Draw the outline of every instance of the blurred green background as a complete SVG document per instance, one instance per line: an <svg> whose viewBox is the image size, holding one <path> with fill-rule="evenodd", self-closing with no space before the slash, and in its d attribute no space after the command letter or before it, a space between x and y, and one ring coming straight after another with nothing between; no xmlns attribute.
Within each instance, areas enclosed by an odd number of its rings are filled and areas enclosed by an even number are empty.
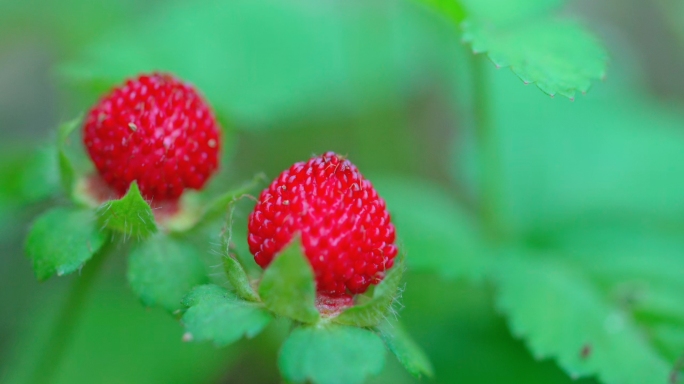
<svg viewBox="0 0 684 384"><path fill-rule="evenodd" d="M25 383L72 276L37 283L21 247L31 218L56 200L48 197L57 176L47 168L36 172L44 161L35 148L52 141L56 126L86 110L110 85L142 71L168 70L199 86L226 126L226 163L211 188L229 188L263 171L271 178L293 163L330 150L345 154L375 183L393 213L411 262L400 317L435 365L435 383L568 383L573 381L547 354L535 355L518 332L511 332L494 298L499 286L487 278L495 252L479 232L476 154L472 131L471 52L462 42L457 26L425 5L407 0L362 1L264 0L109 2L29 0L0 1L0 309L0 383ZM625 249L635 254L631 280L639 280L654 264L652 281L660 280L660 271L670 271L674 283L666 288L676 311L684 305L684 235L684 27L684 7L677 1L585 0L567 2L560 13L582 19L603 41L612 56L607 78L572 102L562 97L550 98L533 86L525 86L510 70L486 66L487 87L500 155L504 208L499 214L511 234L511 243L529 253L552 253L575 256L593 266L590 274L609 288L616 282L601 274L600 265L620 262ZM143 308L125 283L125 260L111 258L97 283L57 377L57 383L277 383L276 354L283 335L277 323L254 340L245 340L227 349L181 342L182 327L162 310ZM684 324L676 321L659 349L672 362L684 351ZM390 357L378 383L415 381ZM530 301L538 310L550 303Z"/></svg>

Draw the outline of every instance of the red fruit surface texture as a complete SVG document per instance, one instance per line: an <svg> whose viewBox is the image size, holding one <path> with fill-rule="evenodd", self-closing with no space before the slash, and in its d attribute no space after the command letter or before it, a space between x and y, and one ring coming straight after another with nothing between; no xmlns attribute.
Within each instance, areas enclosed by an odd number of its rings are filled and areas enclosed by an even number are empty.
<svg viewBox="0 0 684 384"><path fill-rule="evenodd" d="M395 244L395 230L383 199L378 196L370 181L366 180L350 161L332 152L299 163L282 172L261 194L253 212L249 215L248 243L255 260L262 268L266 268L278 252L285 248L296 235L300 234L304 253L310 262L315 274L318 293L333 297L366 292L370 284L376 284L381 281L387 269L391 268L398 250Z"/></svg>
<svg viewBox="0 0 684 384"><path fill-rule="evenodd" d="M173 200L178 198L186 188L200 190L213 172L217 169L220 146L220 129L210 107L193 86L168 74L154 73L129 80L106 95L89 111L84 124L84 144L101 177L120 195L125 194L131 182L137 180L142 195L148 200Z"/></svg>

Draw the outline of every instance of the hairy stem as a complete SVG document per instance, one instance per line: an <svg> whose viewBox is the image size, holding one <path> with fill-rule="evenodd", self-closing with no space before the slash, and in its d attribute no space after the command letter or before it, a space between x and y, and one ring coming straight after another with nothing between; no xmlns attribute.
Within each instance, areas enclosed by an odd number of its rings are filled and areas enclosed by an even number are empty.
<svg viewBox="0 0 684 384"><path fill-rule="evenodd" d="M475 130L477 150L479 158L479 172L480 178L479 193L479 204L480 212L487 234L494 240L501 240L505 234L501 216L503 207L501 182L502 178L501 166L496 129L490 104L491 98L489 91L489 83L486 72L486 66L491 65L484 54L472 55L471 67L473 106L473 121Z"/></svg>
<svg viewBox="0 0 684 384"><path fill-rule="evenodd" d="M105 261L109 246L105 245L102 250L95 255L83 268L80 276L76 276L68 290L65 301L56 316L48 337L35 363L31 377L30 383L52 383L73 338L74 333L85 308L84 304L96 278Z"/></svg>

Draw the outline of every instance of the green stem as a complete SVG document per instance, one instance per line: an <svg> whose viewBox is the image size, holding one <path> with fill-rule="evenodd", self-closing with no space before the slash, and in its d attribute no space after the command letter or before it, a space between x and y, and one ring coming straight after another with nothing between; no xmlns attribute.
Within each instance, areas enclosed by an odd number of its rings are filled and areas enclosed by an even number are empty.
<svg viewBox="0 0 684 384"><path fill-rule="evenodd" d="M75 277L70 287L65 301L54 321L48 337L37 360L32 373L30 383L52 383L73 338L73 335L85 308L84 304L96 278L103 265L106 258L108 245L99 252L83 267L81 275Z"/></svg>
<svg viewBox="0 0 684 384"><path fill-rule="evenodd" d="M472 55L471 66L473 105L474 112L473 116L479 160L480 186L480 196L479 200L480 212L487 233L492 240L501 240L505 235L504 225L501 220L503 207L502 196L502 178L501 163L495 125L491 108L491 97L489 90L490 86L486 72L489 63L485 54Z"/></svg>

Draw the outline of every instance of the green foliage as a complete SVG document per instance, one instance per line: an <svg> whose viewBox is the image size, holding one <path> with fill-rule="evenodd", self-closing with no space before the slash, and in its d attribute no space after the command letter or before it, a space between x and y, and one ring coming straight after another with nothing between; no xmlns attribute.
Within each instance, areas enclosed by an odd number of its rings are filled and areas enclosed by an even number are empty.
<svg viewBox="0 0 684 384"><path fill-rule="evenodd" d="M203 285L193 289L183 300L183 305L188 308L182 318L186 333L183 339L200 341L211 340L217 346L226 346L238 340L244 336L251 338L258 334L272 319L271 315L260 305L243 301L225 289L215 285Z"/></svg>
<svg viewBox="0 0 684 384"><path fill-rule="evenodd" d="M158 234L148 239L133 245L129 258L127 277L132 288L146 306L158 305L171 312L181 309L181 300L194 286L207 283L208 279L205 266L201 258L201 251L190 243L182 239L162 234Z"/></svg>
<svg viewBox="0 0 684 384"><path fill-rule="evenodd" d="M367 108L376 104L396 104L396 90L412 84L417 79L431 79L433 74L426 71L441 63L439 51L432 49L439 34L433 23L404 2L385 2L376 4L356 3L351 7L344 4L306 1L299 5L272 0L261 2L238 0L217 3L213 1L180 2L162 8L152 16L131 22L97 40L61 70L72 83L99 93L128 77L140 72L158 70L170 71L198 86L212 103L221 117L229 117L233 125L240 129L286 126L286 121L296 121L297 117L304 115L309 119L341 111ZM330 65L345 56L354 57L354 65ZM353 35L364 38L350 40Z"/></svg>
<svg viewBox="0 0 684 384"><path fill-rule="evenodd" d="M431 0L423 0L455 21L463 30L462 40L472 45L473 54L486 53L497 67L509 67L525 84L534 83L544 92L552 96L558 94L574 99L576 91L587 92L593 80L605 78L607 55L605 49L591 33L575 22L550 16L551 12L558 8L563 2L562 0L455 0L451 1Z"/></svg>
<svg viewBox="0 0 684 384"><path fill-rule="evenodd" d="M514 22L532 18L543 15L557 8L563 4L565 0L454 0L462 5L469 18L481 20L490 24L503 25Z"/></svg>
<svg viewBox="0 0 684 384"><path fill-rule="evenodd" d="M324 327L309 326L296 328L290 335L283 345L278 358L278 365L283 376L288 382L299 383L309 382L317 384L354 384L361 383L370 375L376 375L383 369L385 350L382 342L378 336L372 332L361 328L331 325Z"/></svg>
<svg viewBox="0 0 684 384"><path fill-rule="evenodd" d="M603 89L603 94L596 92L580 103L564 103L549 99L539 99L533 89L521 87L503 74L492 70L489 75L496 80L492 89L492 116L496 124L501 168L501 191L507 207L498 213L515 237L540 237L551 229L561 228L578 221L610 218L618 220L647 220L667 225L681 223L684 216L684 202L681 198L684 188L684 180L678 176L684 173L684 137L680 132L684 117L680 112L637 96L628 89ZM481 176L477 170L478 155L472 141L464 139L454 151L458 175L475 194Z"/></svg>
<svg viewBox="0 0 684 384"><path fill-rule="evenodd" d="M640 289L646 291L646 295L658 295L657 291L651 291L659 282L643 280L644 287L625 282L624 292L620 292L620 286L603 287L582 269L587 267L578 260L558 257L541 252L537 255L512 256L501 263L499 305L509 315L511 327L514 334L525 337L534 354L540 357L554 357L572 378L597 373L604 383L667 383L673 365L649 339L649 324L636 320L630 312L629 295L637 295L634 300L639 301ZM605 267L609 255L612 263L622 263L621 254L602 255L600 261ZM669 295L681 295L684 290L684 285L679 282L670 286ZM671 269L674 264L650 260L649 264ZM610 268L603 271L609 277L613 276L618 268ZM596 254L584 257L586 263L593 263Z"/></svg>
<svg viewBox="0 0 684 384"><path fill-rule="evenodd" d="M484 241L474 221L453 199L451 193L440 186L423 179L377 177L372 179L380 194L386 201L396 227L400 246L406 253L409 267L416 270L437 271L444 276L457 277L480 278L487 268L489 261Z"/></svg>
<svg viewBox="0 0 684 384"><path fill-rule="evenodd" d="M128 191L125 196L118 200L112 200L105 203L97 210L100 222L108 229L121 233L125 236L134 236L137 238L146 238L153 234L157 231L157 226L155 220L154 215L150 206L141 195L136 181L132 181Z"/></svg>
<svg viewBox="0 0 684 384"><path fill-rule="evenodd" d="M400 286L405 268L403 253L396 258L395 264L382 281L375 287L372 298L367 301L349 308L333 319L334 322L361 327L369 327L377 325L387 318L393 311L391 306L400 294Z"/></svg>
<svg viewBox="0 0 684 384"><path fill-rule="evenodd" d="M299 238L294 238L286 249L279 252L264 272L258 290L260 297L267 308L278 315L294 319L306 323L314 323L320 318L319 314L315 306L316 288L312 269L307 259L302 253Z"/></svg>
<svg viewBox="0 0 684 384"><path fill-rule="evenodd" d="M75 208L59 207L50 210L39 217L33 224L27 237L25 248L28 256L32 261L35 274L39 280L44 280L55 274L59 276L78 270L83 264L99 251L108 239L108 234L98 228L95 215L92 211Z"/></svg>
<svg viewBox="0 0 684 384"><path fill-rule="evenodd" d="M227 246L224 246L225 252L222 258L224 270L229 281L239 296L245 300L255 302L261 301L259 297L252 286L245 270L238 260L228 252Z"/></svg>
<svg viewBox="0 0 684 384"><path fill-rule="evenodd" d="M411 374L419 378L424 375L430 377L434 376L433 368L426 354L414 341L403 328L399 322L387 320L379 325L376 329L383 341L392 353L396 356L399 361L407 370Z"/></svg>
<svg viewBox="0 0 684 384"><path fill-rule="evenodd" d="M80 127L81 121L80 117L71 121L64 123L58 127L58 139L57 143L60 175L62 186L65 192L69 196L71 196L73 190L76 177L74 168L67 154L68 136L76 129Z"/></svg>
<svg viewBox="0 0 684 384"><path fill-rule="evenodd" d="M497 67L508 67L526 83L534 83L543 91L552 96L559 94L573 99L576 91L587 92L593 80L605 77L607 54L596 38L575 22L553 19L541 19L522 22L513 26L493 26L477 20L470 20L463 24L463 40L470 43L474 53L486 53Z"/></svg>

